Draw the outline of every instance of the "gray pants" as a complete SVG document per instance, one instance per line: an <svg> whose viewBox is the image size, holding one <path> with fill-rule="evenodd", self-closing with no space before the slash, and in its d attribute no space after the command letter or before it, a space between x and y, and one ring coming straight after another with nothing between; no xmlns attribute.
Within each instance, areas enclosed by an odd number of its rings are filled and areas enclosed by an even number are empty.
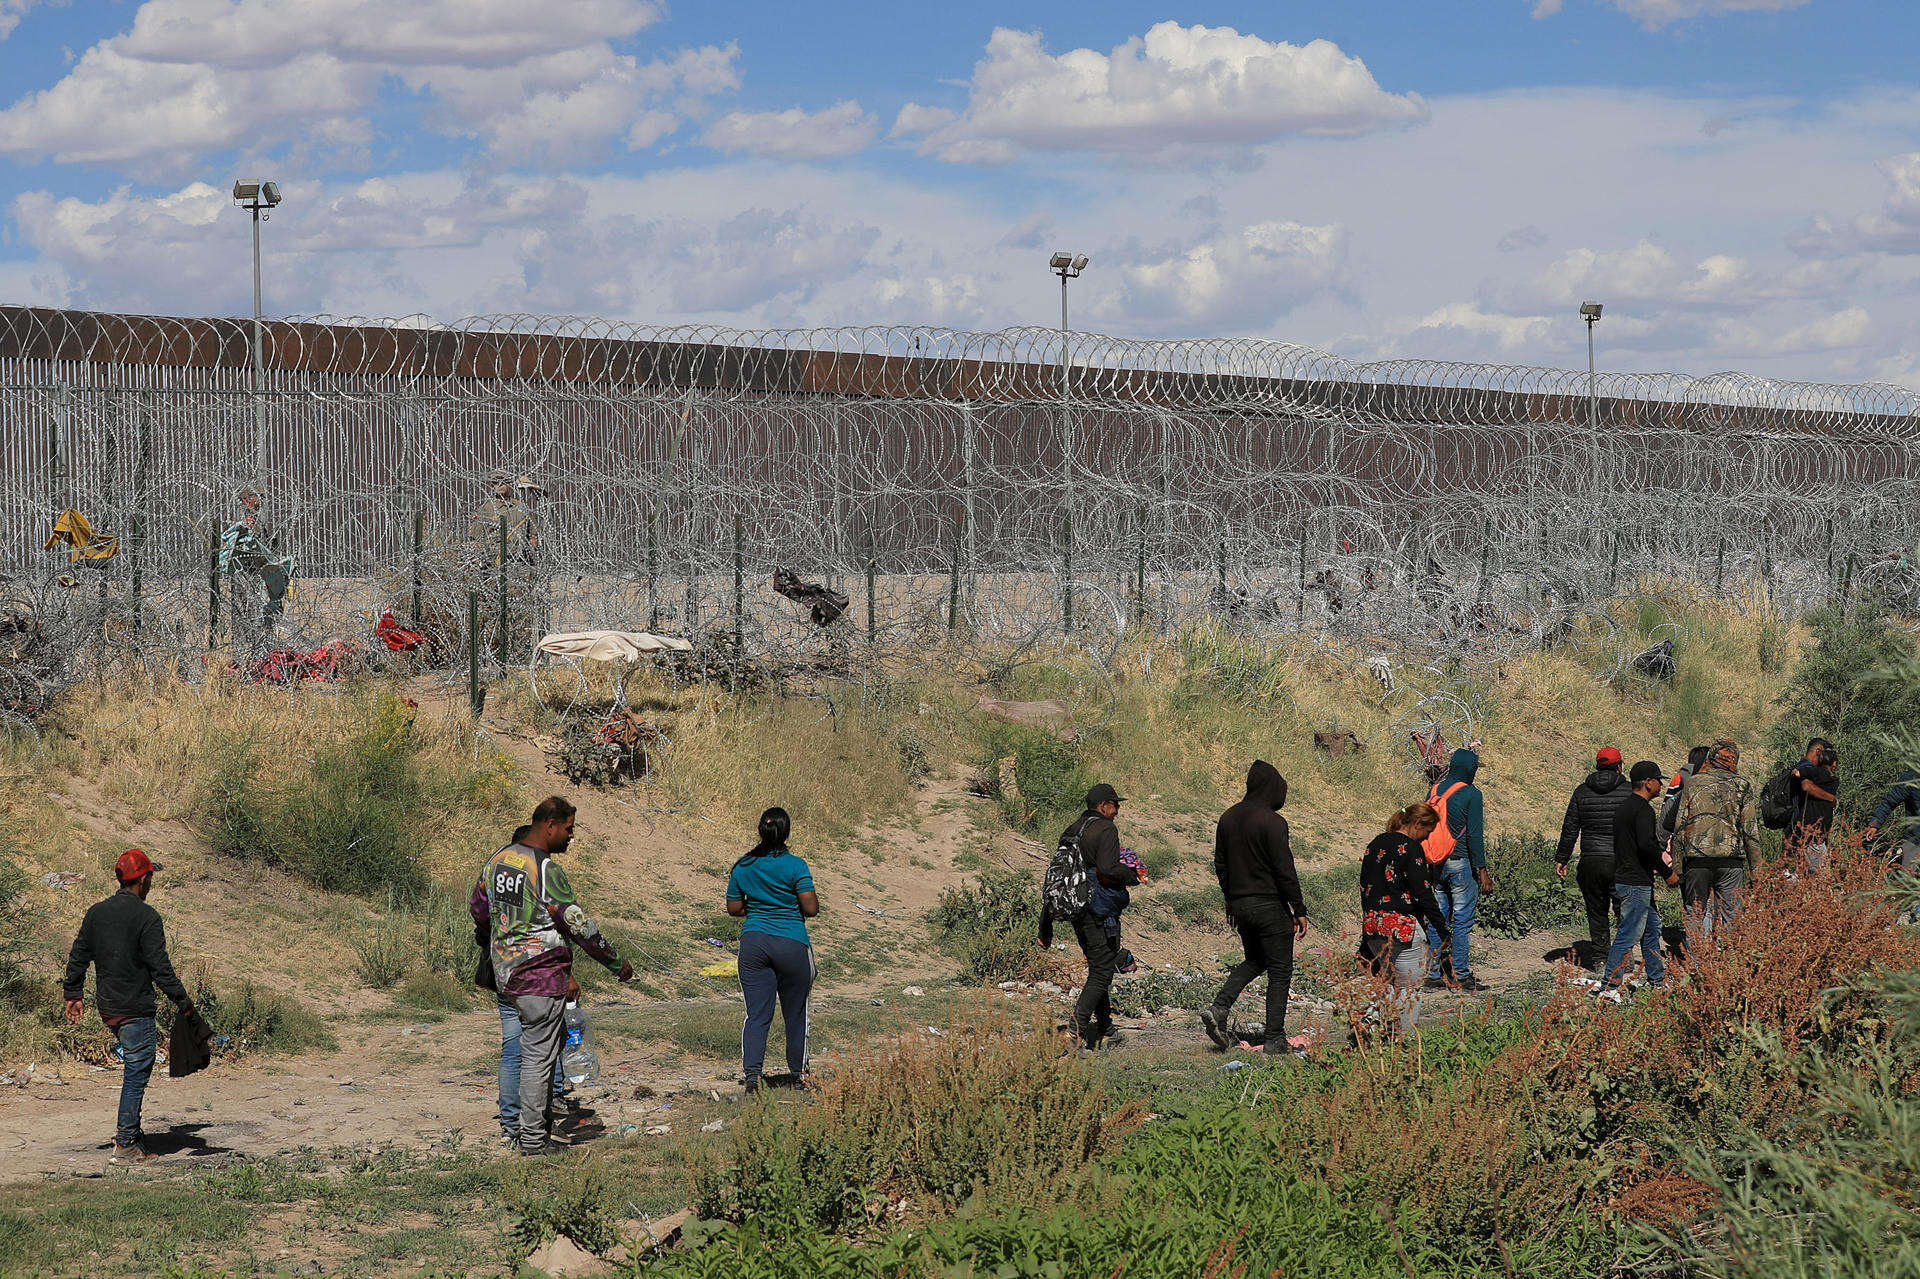
<svg viewBox="0 0 1920 1279"><path fill-rule="evenodd" d="M1388 989L1385 993L1388 1009L1382 1010L1376 1005L1371 1011L1383 1016L1396 1016L1402 1035L1412 1034L1416 1028L1427 963L1425 933L1417 928L1413 942L1405 942L1382 936L1369 936L1376 973L1385 976L1390 972Z"/></svg>
<svg viewBox="0 0 1920 1279"><path fill-rule="evenodd" d="M1715 929L1730 925L1739 912L1748 869L1743 863L1731 866L1690 866L1683 873L1682 895L1690 919L1697 913L1701 920L1701 936L1710 937Z"/></svg>
<svg viewBox="0 0 1920 1279"><path fill-rule="evenodd" d="M546 1148L553 1077L564 1039L565 999L533 995L517 995L512 999L519 1017L522 1058L519 1081L519 1139L522 1154L542 1154Z"/></svg>

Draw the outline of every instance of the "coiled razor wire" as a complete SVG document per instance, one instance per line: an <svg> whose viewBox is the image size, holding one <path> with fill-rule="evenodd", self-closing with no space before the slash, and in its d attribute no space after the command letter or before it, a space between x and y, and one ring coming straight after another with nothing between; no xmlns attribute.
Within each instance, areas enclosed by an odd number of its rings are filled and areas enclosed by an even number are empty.
<svg viewBox="0 0 1920 1279"><path fill-rule="evenodd" d="M1000 673L1025 660L1097 685L1126 631L1219 624L1263 646L1362 653L1369 670L1488 663L1555 639L1649 580L1736 598L1759 586L1788 610L1864 589L1912 608L1919 396L1904 387L1571 371L1411 360L1356 363L1302 346L1242 339L1152 342L1032 327L978 334L919 326L755 331L532 316L484 316L448 324L321 317L266 322L256 390L252 322L0 308L0 719L27 723L68 682L117 661L197 670L212 652L249 656L341 638L370 646L382 611L431 638L420 656L450 683L466 678L470 650L493 672L526 668L540 633L588 629L654 630L695 640L691 670L736 672L744 661L822 677L873 669L867 654L953 644ZM221 566L216 548L248 487L295 579L283 613L266 610L258 575ZM823 628L769 585L779 567L848 597L846 613ZM118 554L94 561L42 542L66 509L118 539Z"/></svg>

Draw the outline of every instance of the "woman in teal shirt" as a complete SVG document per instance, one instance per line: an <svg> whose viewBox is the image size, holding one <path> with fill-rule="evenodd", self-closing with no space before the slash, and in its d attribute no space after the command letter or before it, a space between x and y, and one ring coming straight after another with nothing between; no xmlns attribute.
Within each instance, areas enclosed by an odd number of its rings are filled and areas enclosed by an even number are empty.
<svg viewBox="0 0 1920 1279"><path fill-rule="evenodd" d="M762 1069L777 997L784 1019L787 1059L793 1082L798 1083L806 1070L810 995L816 969L806 921L818 914L818 902L808 864L786 849L792 823L786 810L776 807L765 810L758 824L759 843L735 864L727 880L726 907L729 915L743 919L739 951L739 976L747 1008L742 1034L743 1082L750 1091L763 1087Z"/></svg>

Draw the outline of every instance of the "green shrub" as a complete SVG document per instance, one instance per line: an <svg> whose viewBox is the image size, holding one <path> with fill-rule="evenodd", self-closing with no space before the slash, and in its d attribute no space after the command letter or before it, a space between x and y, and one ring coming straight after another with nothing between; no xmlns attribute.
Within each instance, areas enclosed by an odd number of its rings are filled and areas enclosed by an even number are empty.
<svg viewBox="0 0 1920 1279"><path fill-rule="evenodd" d="M512 1229L522 1251L536 1249L564 1234L589 1251L602 1252L619 1243L618 1220L619 1194L611 1176L598 1160L590 1155L579 1161L543 1160L519 1160L501 1175L501 1199L513 1222Z"/></svg>
<svg viewBox="0 0 1920 1279"><path fill-rule="evenodd" d="M1584 908L1572 870L1563 881L1555 872L1554 847L1541 834L1501 835L1490 841L1487 861L1496 882L1495 892L1480 896L1476 910L1475 928L1499 937L1519 937L1539 930L1584 925Z"/></svg>
<svg viewBox="0 0 1920 1279"><path fill-rule="evenodd" d="M1207 1007L1218 992L1222 979L1218 974L1150 972L1140 977L1120 977L1114 983L1110 994L1114 1011L1124 1016L1137 1017L1147 1015L1162 1007L1196 1010Z"/></svg>
<svg viewBox="0 0 1920 1279"><path fill-rule="evenodd" d="M971 981L996 982L1020 976L1036 959L1040 900L1039 876L1012 869L994 868L981 872L974 880L943 890L939 903L929 913L929 922L940 947L960 962L963 975Z"/></svg>
<svg viewBox="0 0 1920 1279"><path fill-rule="evenodd" d="M428 885L422 862L428 832L448 813L490 783L480 769L428 759L413 729L413 710L390 690L366 688L349 695L346 732L315 747L311 765L281 757L252 735L205 743L214 761L200 804L214 848L227 855L285 869L325 889L363 893L391 889L408 901L422 895Z"/></svg>
<svg viewBox="0 0 1920 1279"><path fill-rule="evenodd" d="M1832 606L1814 611L1805 619L1815 638L1776 700L1780 713L1759 769L1749 769L1760 783L1777 768L1801 759L1807 739L1821 735L1833 741L1841 757L1839 814L1855 825L1864 825L1881 796L1908 762L1889 737L1920 721L1920 676L1913 670L1913 641L1880 606L1867 604L1848 613Z"/></svg>
<svg viewBox="0 0 1920 1279"><path fill-rule="evenodd" d="M940 1035L906 1032L881 1042L864 1060L822 1078L808 1106L797 1108L763 1098L746 1106L722 1143L690 1156L695 1206L702 1217L856 1231L885 1220L947 1213L972 1197L990 1195L1000 1204L1040 1204L1072 1198L1074 1186L1137 1120L1138 1107L1110 1101L1099 1062L1064 1043L1043 1013L984 1006L955 1010Z"/></svg>
<svg viewBox="0 0 1920 1279"><path fill-rule="evenodd" d="M330 1050L338 1046L322 1019L291 996L268 991L246 979L225 987L217 987L203 968L186 980L192 1002L215 1036L216 1051L236 1056L257 1052L295 1053L312 1049ZM160 1000L159 1028L163 1041L171 1032L175 1009L170 1001Z"/></svg>
<svg viewBox="0 0 1920 1279"><path fill-rule="evenodd" d="M1043 731L997 724L989 732L978 770L989 795L999 801L1008 823L1028 833L1053 833L1083 809L1085 794L1092 782L1084 767L1084 750L1078 742L1060 742ZM999 782L998 760L1013 758L1013 780L1018 795L1005 794Z"/></svg>
<svg viewBox="0 0 1920 1279"><path fill-rule="evenodd" d="M1165 911L1187 927L1226 928L1224 902L1217 887L1203 889L1153 890L1138 904L1152 911Z"/></svg>
<svg viewBox="0 0 1920 1279"><path fill-rule="evenodd" d="M1337 934L1344 922L1357 921L1360 915L1360 866L1357 860L1324 870L1300 873L1301 890L1308 917L1317 927Z"/></svg>

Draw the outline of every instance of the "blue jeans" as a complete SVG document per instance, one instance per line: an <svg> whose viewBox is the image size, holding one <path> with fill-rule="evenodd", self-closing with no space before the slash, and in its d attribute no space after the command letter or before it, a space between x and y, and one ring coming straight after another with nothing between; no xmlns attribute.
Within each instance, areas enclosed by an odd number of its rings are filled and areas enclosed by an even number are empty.
<svg viewBox="0 0 1920 1279"><path fill-rule="evenodd" d="M154 1016L123 1021L116 1031L124 1062L124 1071L114 1141L119 1146L131 1145L141 1138L141 1115L144 1097L156 1058L157 1040L157 1023Z"/></svg>
<svg viewBox="0 0 1920 1279"><path fill-rule="evenodd" d="M1605 981L1608 986L1617 986L1635 943L1639 944L1645 962L1649 984L1657 986L1664 982L1664 967L1661 942L1661 920L1654 905L1652 885L1616 885L1614 892L1619 908L1620 922L1608 956Z"/></svg>
<svg viewBox="0 0 1920 1279"><path fill-rule="evenodd" d="M1451 959L1454 978L1462 980L1471 977L1469 945L1480 888L1469 858L1464 855L1447 859L1433 874L1432 886L1442 912L1451 924ZM1447 942L1432 925L1428 925L1429 980L1438 980L1442 975L1441 960L1448 952Z"/></svg>
<svg viewBox="0 0 1920 1279"><path fill-rule="evenodd" d="M520 1017L510 997L498 1000L502 1026L502 1046L498 1085L499 1089L498 1111L503 1133L517 1137L520 1130L520 1081L522 1054ZM569 1091L560 1063L557 1058L554 1071L553 1096L557 1100Z"/></svg>

